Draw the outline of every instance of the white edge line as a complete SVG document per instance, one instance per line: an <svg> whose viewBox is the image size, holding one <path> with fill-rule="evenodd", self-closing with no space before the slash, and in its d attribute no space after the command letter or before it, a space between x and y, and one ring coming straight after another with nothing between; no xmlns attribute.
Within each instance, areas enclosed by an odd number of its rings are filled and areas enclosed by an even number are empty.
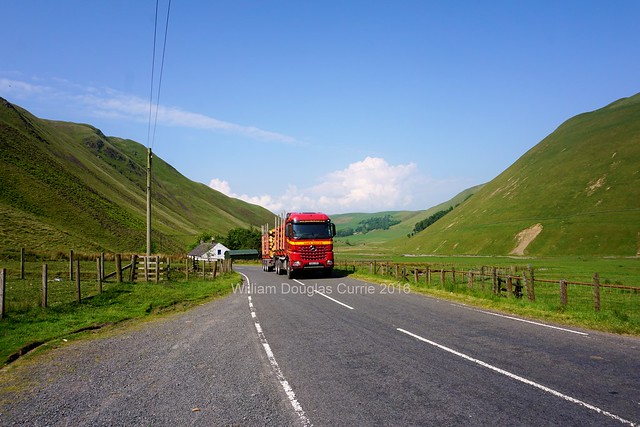
<svg viewBox="0 0 640 427"><path fill-rule="evenodd" d="M258 336L273 370L295 412L303 426L313 426L299 403L293 390L289 384L281 370L269 345L257 318L257 315L253 304L251 295L248 295L248 300L252 318L254 319L254 325L258 334ZM240 273L247 281L248 286L250 283L249 278L245 274Z"/></svg>
<svg viewBox="0 0 640 427"><path fill-rule="evenodd" d="M330 300L351 310L354 310L354 308L344 303L325 294L314 289L313 292ZM304 286L306 286L306 284L296 279L292 279L296 282Z"/></svg>
<svg viewBox="0 0 640 427"><path fill-rule="evenodd" d="M595 406L580 400L564 394L543 385L494 366L442 345L400 328L397 328L398 331L443 350L467 360L489 369L521 382L527 384L570 402L579 405L620 422L628 425L635 426L636 424L609 412L603 410Z"/></svg>
<svg viewBox="0 0 640 427"><path fill-rule="evenodd" d="M569 329L546 324L515 317L496 313L491 312L474 308L459 304L450 304L457 307L464 308L468 310L474 311L486 314L518 321L535 325L554 329L585 336L589 336L589 334L584 332Z"/></svg>

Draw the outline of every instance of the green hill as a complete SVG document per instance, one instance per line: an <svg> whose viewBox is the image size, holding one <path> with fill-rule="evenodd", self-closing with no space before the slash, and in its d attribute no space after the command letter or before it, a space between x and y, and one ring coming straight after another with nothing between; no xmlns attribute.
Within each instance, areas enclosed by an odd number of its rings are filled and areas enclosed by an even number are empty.
<svg viewBox="0 0 640 427"><path fill-rule="evenodd" d="M398 239L391 243L392 249L405 253L424 254L543 255L565 255L640 256L640 94L613 103L601 109L579 115L567 121L464 203L432 226L410 239Z"/></svg>
<svg viewBox="0 0 640 427"><path fill-rule="evenodd" d="M483 185L477 185L461 192L449 200L426 210L414 211L389 211L374 213L351 213L330 215L336 226L337 231L348 229L356 230L361 223L388 215L393 219L400 222L385 230L378 229L364 233L359 233L349 236L336 237L335 242L336 247L340 252L353 251L361 252L380 251L390 240L406 238L412 232L416 223L439 211L459 204L481 189Z"/></svg>
<svg viewBox="0 0 640 427"><path fill-rule="evenodd" d="M0 249L5 250L23 247L36 251L144 251L146 244L146 147L133 141L103 135L101 131L89 125L43 120L0 98ZM228 197L202 184L191 181L161 159L154 156L152 191L153 203L152 222L154 250L161 252L182 252L203 230L223 235L231 228L257 226L270 220L273 214L261 207Z"/></svg>

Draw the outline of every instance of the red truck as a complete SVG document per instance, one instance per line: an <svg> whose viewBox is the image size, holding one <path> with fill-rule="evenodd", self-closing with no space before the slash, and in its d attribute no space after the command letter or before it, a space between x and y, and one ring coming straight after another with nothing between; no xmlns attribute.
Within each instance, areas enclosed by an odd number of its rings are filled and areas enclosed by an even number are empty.
<svg viewBox="0 0 640 427"><path fill-rule="evenodd" d="M336 232L335 226L326 214L315 212L305 212L301 213L288 213L284 216L277 216L275 220L275 227L270 230L268 225L262 227L262 263L263 271L274 271L278 274L287 273L288 278L292 279L296 273L311 270L321 270L327 277L331 275L334 266L333 247L333 238Z"/></svg>

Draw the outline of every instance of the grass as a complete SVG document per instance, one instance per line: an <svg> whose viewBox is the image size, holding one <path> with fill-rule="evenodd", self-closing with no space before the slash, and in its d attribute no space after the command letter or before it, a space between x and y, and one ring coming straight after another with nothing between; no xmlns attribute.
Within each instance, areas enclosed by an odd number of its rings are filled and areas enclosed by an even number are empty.
<svg viewBox="0 0 640 427"><path fill-rule="evenodd" d="M416 284L411 274L407 279L412 291L488 309L509 313L525 317L607 332L640 336L640 293L636 291L600 287L601 311L594 311L593 290L591 286L568 285L568 303L565 307L560 304L559 287L557 283L536 282L535 291L535 301L529 301L525 295L521 298L508 298L504 293L500 296L492 294L490 278L483 284L476 277L473 288L469 288L466 279L458 275L455 284L448 274L444 284L440 283L440 274L433 274L431 284L426 284L426 279L422 276ZM570 281L590 280L583 260L554 260L528 260L538 268L535 272L537 279L554 277L556 279L577 276ZM640 266L638 260L621 259L614 260L603 259L587 263L588 271L592 268L599 268L603 271L612 272L615 265L628 267L626 278L637 281L640 274ZM451 257L439 261L449 261L435 266L432 259L430 265L433 269L455 266L457 271L476 268L478 259L473 260L457 257ZM370 274L369 266L363 266L350 273L353 277L378 283L394 283L395 277ZM487 258L485 265L502 264L503 268L507 266L516 270L521 267L503 258ZM619 281L613 282L609 279L601 279L601 283L622 283ZM569 274L563 277L560 273Z"/></svg>
<svg viewBox="0 0 640 427"><path fill-rule="evenodd" d="M233 284L239 283L241 279L237 273L228 273L213 280L191 279L187 281L173 281L159 284L133 283L111 283L104 286L103 293L94 293L80 302L59 302L45 309L29 304L9 306L4 319L0 320L0 365L4 365L24 353L44 343L66 339L81 331L99 328L129 320L154 317L167 312L180 311L230 292ZM16 295L13 299L26 301L32 297L33 290L26 286L21 289L18 282L10 294ZM22 291L23 298L18 297Z"/></svg>
<svg viewBox="0 0 640 427"><path fill-rule="evenodd" d="M400 252L418 254L432 254L437 253L507 255L516 247L516 235L536 224L541 224L544 228L525 250L526 255L560 256L569 254L580 255L599 255L636 256L640 254L638 231L640 223L640 175L638 171L640 152L637 136L640 131L640 94L594 111L571 118L453 211L423 231L412 237L390 241L386 247Z"/></svg>
<svg viewBox="0 0 640 427"><path fill-rule="evenodd" d="M22 109L5 102L0 102L0 213L4 224L0 231L0 249L25 247L29 250L60 250L124 252L145 251L146 162L148 149L134 141L105 136L93 126L39 119ZM202 230L222 235L234 227L258 226L272 219L274 215L264 208L225 196L203 184L191 181L156 155L153 164L154 252L181 253Z"/></svg>

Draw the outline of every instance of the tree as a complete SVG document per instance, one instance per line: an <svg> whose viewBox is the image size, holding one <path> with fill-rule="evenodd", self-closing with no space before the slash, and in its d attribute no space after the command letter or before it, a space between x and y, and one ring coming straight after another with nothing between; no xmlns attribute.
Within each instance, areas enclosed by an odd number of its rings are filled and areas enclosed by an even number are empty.
<svg viewBox="0 0 640 427"><path fill-rule="evenodd" d="M231 250L244 249L255 249L260 251L261 247L261 235L259 231L252 228L248 229L244 228L234 228L228 232L227 237L221 240L221 243Z"/></svg>
<svg viewBox="0 0 640 427"><path fill-rule="evenodd" d="M450 206L448 209L439 211L435 213L427 218L415 224L413 232L417 233L425 229L447 214L453 210L453 206Z"/></svg>

